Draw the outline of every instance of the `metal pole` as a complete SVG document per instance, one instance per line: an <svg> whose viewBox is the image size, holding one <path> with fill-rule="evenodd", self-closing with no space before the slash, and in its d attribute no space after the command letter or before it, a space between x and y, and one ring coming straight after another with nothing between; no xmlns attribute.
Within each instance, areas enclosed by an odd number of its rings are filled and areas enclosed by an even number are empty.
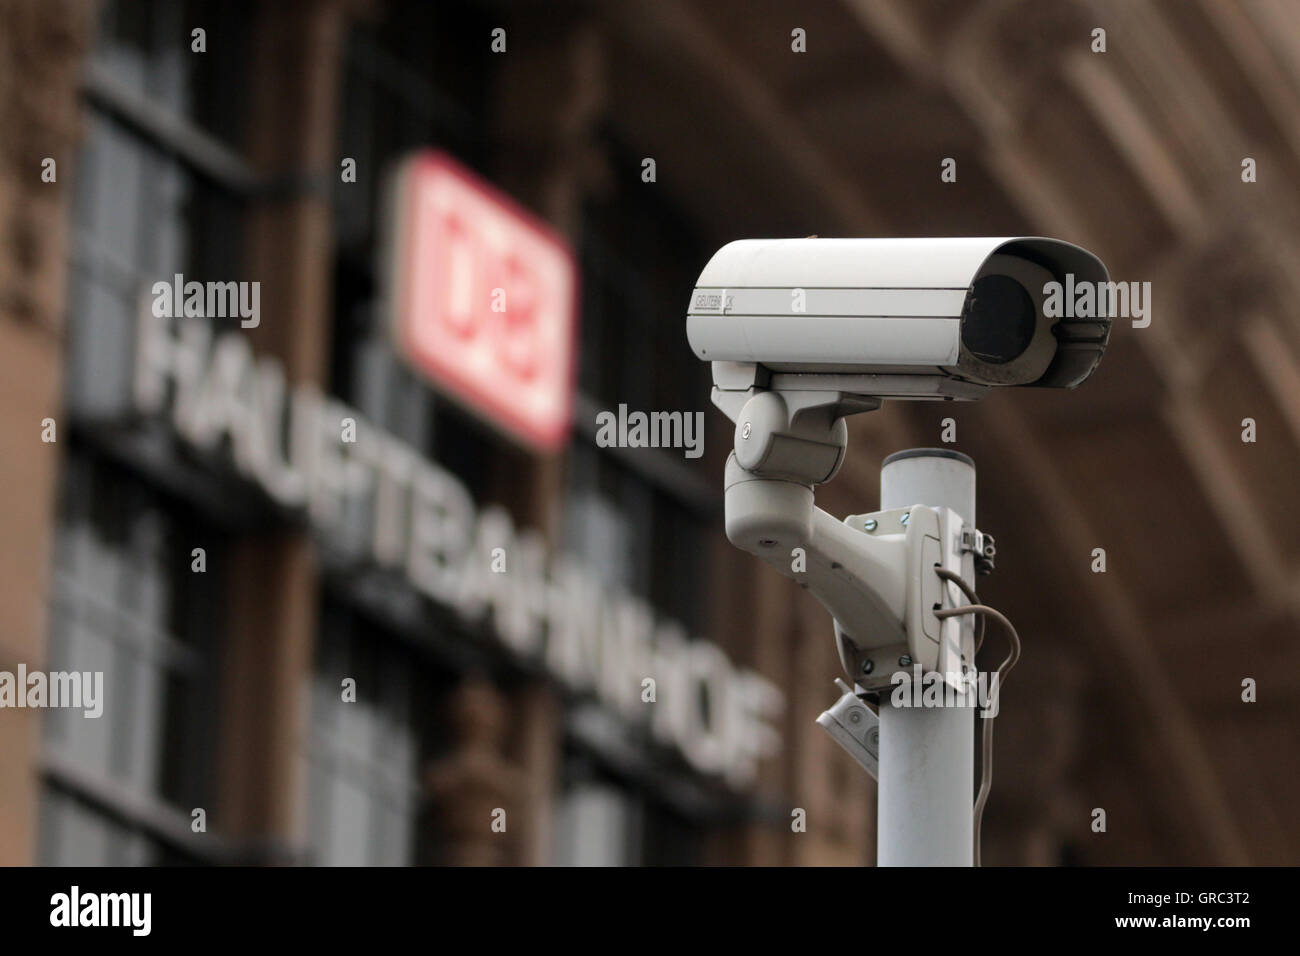
<svg viewBox="0 0 1300 956"><path fill-rule="evenodd" d="M973 861L974 735L974 707L896 708L883 698L879 707L878 860L879 866L971 866ZM881 471L881 510L918 505L952 508L971 528L975 526L975 466L972 459L962 453L938 449L911 449L886 457ZM974 580L973 558L967 554L963 564L963 577Z"/></svg>

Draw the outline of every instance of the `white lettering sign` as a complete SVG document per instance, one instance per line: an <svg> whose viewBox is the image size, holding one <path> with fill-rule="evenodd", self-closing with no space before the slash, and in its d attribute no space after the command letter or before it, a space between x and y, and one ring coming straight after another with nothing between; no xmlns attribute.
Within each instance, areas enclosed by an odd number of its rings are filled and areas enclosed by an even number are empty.
<svg viewBox="0 0 1300 956"><path fill-rule="evenodd" d="M607 588L562 555L550 561L539 533L515 529L508 514L495 506L479 510L460 480L363 418L359 412L309 387L286 388L282 370L271 359L256 359L236 331L214 336L200 318L159 316L146 309L140 316L134 375L135 404L143 413L167 417L180 436L198 449L214 451L228 438L235 469L284 506L303 509L322 533L345 537L347 515L366 515L365 556L376 565L398 571L419 591L454 610L469 623L486 625L515 655L540 661L572 689L593 694L609 709L631 720L647 721L654 737L677 748L696 769L721 775L737 787L753 783L759 760L779 749L779 736L769 722L784 706L780 690L754 672L735 667L714 643L692 640L672 621L658 621L642 600ZM340 424L345 418L356 422L356 441L341 441ZM656 703L642 701L642 681L656 681ZM493 554L508 555L508 573L493 573Z"/></svg>

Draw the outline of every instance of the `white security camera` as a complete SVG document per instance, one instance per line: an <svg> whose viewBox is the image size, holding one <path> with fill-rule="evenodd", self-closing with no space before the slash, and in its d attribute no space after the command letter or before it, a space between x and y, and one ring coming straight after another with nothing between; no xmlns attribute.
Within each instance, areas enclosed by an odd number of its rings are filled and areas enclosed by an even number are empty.
<svg viewBox="0 0 1300 956"><path fill-rule="evenodd" d="M820 239L737 240L722 247L703 269L690 300L687 324L688 341L698 358L715 363L754 363L777 374L861 376L856 382L840 378L847 391L883 398L922 399L975 399L999 384L1074 388L1093 372L1107 344L1111 319L1050 317L1044 309L1048 283L1107 283L1107 269L1097 257L1073 244L1043 237L998 238Z"/></svg>
<svg viewBox="0 0 1300 956"><path fill-rule="evenodd" d="M1076 387L1094 371L1108 342L1111 319L1057 317L1045 306L1051 282L1067 288L1110 281L1100 259L1073 244L1046 238L1008 238L739 240L722 247L706 265L691 296L686 335L696 356L713 364L713 401L737 425L725 475L727 538L806 587L831 611L844 670L863 688L886 687L893 671L914 665L958 675L974 668L973 628L939 612L958 606L964 595L954 583L992 565L993 542L951 509L921 505L836 520L814 504L813 488L838 472L848 444L844 416L877 408L883 399L974 400L1000 385Z"/></svg>

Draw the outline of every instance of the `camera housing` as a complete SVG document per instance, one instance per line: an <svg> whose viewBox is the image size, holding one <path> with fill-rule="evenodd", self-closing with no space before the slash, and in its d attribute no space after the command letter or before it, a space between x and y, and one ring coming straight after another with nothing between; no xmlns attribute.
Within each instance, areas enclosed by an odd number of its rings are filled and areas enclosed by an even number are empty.
<svg viewBox="0 0 1300 956"><path fill-rule="evenodd" d="M827 239L769 239L732 241L718 250L702 271L691 296L687 320L687 338L697 358L714 363L715 378L734 379L734 370L720 369L718 363L753 364L777 375L834 376L847 392L879 398L924 399L976 399L993 386L1075 387L1088 378L1099 362L1109 339L1111 319L1046 316L1047 283L1107 283L1108 271L1096 256L1073 244L1042 237L987 238Z"/></svg>

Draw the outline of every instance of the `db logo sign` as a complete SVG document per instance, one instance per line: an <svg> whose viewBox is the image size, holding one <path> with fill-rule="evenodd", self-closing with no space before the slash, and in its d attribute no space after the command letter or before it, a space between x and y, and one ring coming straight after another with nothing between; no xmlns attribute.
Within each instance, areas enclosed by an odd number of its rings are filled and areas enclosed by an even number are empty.
<svg viewBox="0 0 1300 956"><path fill-rule="evenodd" d="M519 440L539 450L552 450L566 442L572 415L576 329L577 268L566 241L508 197L442 153L426 151L407 161L400 174L396 196L397 229L394 250L394 330L399 352L435 386Z"/></svg>

